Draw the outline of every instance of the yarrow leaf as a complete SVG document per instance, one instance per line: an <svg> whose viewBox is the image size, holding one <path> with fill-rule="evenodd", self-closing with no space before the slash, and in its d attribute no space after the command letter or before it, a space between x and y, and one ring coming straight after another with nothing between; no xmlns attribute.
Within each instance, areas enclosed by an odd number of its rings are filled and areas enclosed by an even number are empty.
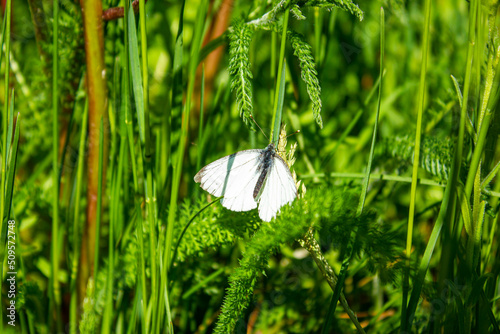
<svg viewBox="0 0 500 334"><path fill-rule="evenodd" d="M318 74L315 68L315 62L312 53L312 47L303 39L301 35L293 31L288 31L287 36L291 44L294 51L294 55L299 59L301 70L301 77L305 83L307 88L307 91L312 103L312 110L317 123L322 129L323 125L321 115L322 106L321 97L321 89L318 78Z"/></svg>
<svg viewBox="0 0 500 334"><path fill-rule="evenodd" d="M231 77L231 90L235 92L236 94L237 107L243 120L247 125L251 124L251 118L253 110L252 97L252 85L251 80L253 76L250 69L249 49L253 33L253 29L242 22L238 22L233 27L233 31L229 34L230 44L229 42L230 50L229 48L230 59L229 70Z"/></svg>
<svg viewBox="0 0 500 334"><path fill-rule="evenodd" d="M305 20L306 18L301 11L299 6L296 4L292 6L290 10L297 20Z"/></svg>

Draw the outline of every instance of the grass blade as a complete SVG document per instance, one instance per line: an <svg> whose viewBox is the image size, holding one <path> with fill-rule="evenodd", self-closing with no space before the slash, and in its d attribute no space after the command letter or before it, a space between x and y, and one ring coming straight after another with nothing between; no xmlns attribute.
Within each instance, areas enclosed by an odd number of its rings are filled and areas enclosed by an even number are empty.
<svg viewBox="0 0 500 334"><path fill-rule="evenodd" d="M385 17L383 7L380 10L380 48L381 52L380 59L379 82L378 91L378 100L371 145L369 157L360 198L357 210L357 216L362 214L365 203L366 196L369 183L377 134L378 127L378 123L380 112L382 96L384 65L385 35ZM351 233L346 250L346 251L339 274L338 279L332 298L327 321L323 331L325 334L328 329L329 323L335 312L338 301L340 297L343 286L348 270L357 233L357 229L354 229Z"/></svg>
<svg viewBox="0 0 500 334"><path fill-rule="evenodd" d="M156 202L153 193L153 186L151 157L143 154L150 152L149 127L149 121L146 125L146 103L149 103L145 100L143 80L139 60L139 48L137 38L137 33L135 27L135 16L132 10L128 12L128 34L129 56L133 90L139 128L139 133L142 145L141 144L140 154L146 181L144 183L147 208L147 217L149 228L151 263L151 297L150 301L153 312L152 315L153 326L154 326L157 313L158 303L158 278L157 253L156 249L157 245L156 236L156 214L153 208ZM142 57L148 57L145 53Z"/></svg>
<svg viewBox="0 0 500 334"><path fill-rule="evenodd" d="M135 198L134 203L136 219L136 232L139 245L138 262L138 267L140 270L137 290L139 291L136 296L137 311L140 315L142 333L147 333L147 329L149 325L147 312L148 304L148 297L146 285L146 256L144 243L142 211L141 208L142 198L140 194L138 179L138 169L135 157L133 130L133 124L130 106L130 68L131 64L130 59L130 39L129 35L131 31L128 27L130 23L134 23L130 17L129 2L125 1L124 15L128 18L124 22L124 67L122 79L122 87L123 92L122 101L122 109L123 117L126 128L126 138L121 139L127 141L129 150Z"/></svg>
<svg viewBox="0 0 500 334"><path fill-rule="evenodd" d="M83 177L85 152L85 147L87 131L88 113L88 99L85 105L82 121L78 155L77 171L75 176L76 180L73 221L73 253L71 265L71 272L70 289L71 293L70 310L70 322L74 324L78 323L78 304L77 283L78 267L80 259L81 243L81 234L83 225L80 221L80 208L81 190L83 181ZM77 326L71 326L69 330L73 333L77 333Z"/></svg>
<svg viewBox="0 0 500 334"><path fill-rule="evenodd" d="M279 138L280 129L281 125L281 117L283 106L284 87L285 81L285 50L286 40L288 25L289 15L289 11L287 10L284 15L282 30L282 35L279 62L277 87L280 87L275 90L274 107L272 122L272 127L273 131L270 137L270 143L277 142Z"/></svg>
<svg viewBox="0 0 500 334"><path fill-rule="evenodd" d="M424 100L425 96L427 65L430 41L430 37L429 33L431 16L431 1L425 0L425 15L424 32L422 54L422 60L420 76L420 83L418 97L418 108L415 141L411 188L410 193L410 200L406 246L406 258L407 256L406 268L403 279L401 328L402 332L408 330L406 319L408 299L408 294L410 286L409 279L410 264L414 221L415 217L416 197L419 164L420 158L420 152L422 128L422 120L425 104Z"/></svg>
<svg viewBox="0 0 500 334"><path fill-rule="evenodd" d="M52 180L53 184L52 203L52 223L51 264L51 272L49 300L49 316L51 324L52 318L55 314L58 332L62 330L62 324L60 316L60 307L61 301L58 277L59 269L59 187L58 178L59 174L58 167L58 133L59 93L58 80L59 80L58 65L58 41L59 7L59 0L53 1L53 27L52 58L53 67L52 70L52 124L52 159L53 169Z"/></svg>
<svg viewBox="0 0 500 334"><path fill-rule="evenodd" d="M6 221L11 218L12 218L11 213L12 204L14 188L15 178L15 174L17 161L18 151L18 147L20 135L20 115L18 112L14 134L14 139L12 145L11 155L9 161L7 173L6 184L6 202L5 200L6 208L5 213ZM4 249L5 241L5 231L7 226L8 225L4 224L2 232L2 249Z"/></svg>

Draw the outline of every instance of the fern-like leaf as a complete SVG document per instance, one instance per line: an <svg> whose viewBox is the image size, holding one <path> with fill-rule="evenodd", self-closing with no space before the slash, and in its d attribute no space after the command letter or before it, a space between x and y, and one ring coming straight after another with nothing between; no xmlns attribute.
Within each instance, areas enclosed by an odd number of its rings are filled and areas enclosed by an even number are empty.
<svg viewBox="0 0 500 334"><path fill-rule="evenodd" d="M259 18L248 22L248 25L250 25L260 29L271 30L277 30L278 28L279 15L283 14L285 11L290 10L297 19L302 19L306 18L302 14L300 9L308 7L312 7L323 8L329 10L336 8L339 8L350 12L357 17L361 21L363 18L364 12L355 4L349 0L294 0L290 1L284 0L280 0L271 10L263 15Z"/></svg>
<svg viewBox="0 0 500 334"><path fill-rule="evenodd" d="M187 258L200 257L206 255L208 250L213 249L217 249L224 245L231 244L238 238L242 238L255 231L259 226L259 221L253 212L235 213L223 208L220 204L216 203L199 214L186 230L178 245L176 260L183 263ZM193 203L187 200L181 206L179 216L179 223L176 227L175 235L181 235L181 231L186 225L192 216L198 212L206 203L205 202ZM236 214L238 218L235 218Z"/></svg>
<svg viewBox="0 0 500 334"><path fill-rule="evenodd" d="M453 149L453 143L449 140L443 140L428 136L424 136L422 142L422 147L420 157L419 166L441 181L447 181L451 169L451 161ZM398 161L396 162L407 164L413 163L414 155L414 139L411 134L406 136L400 136L384 140L378 148L376 153L377 159L383 160L389 157Z"/></svg>
<svg viewBox="0 0 500 334"><path fill-rule="evenodd" d="M304 4L300 6L307 6L324 8L328 9L339 8L348 11L355 16L361 21L363 18L364 13L356 4L351 1L341 0L315 0L311 1L298 1Z"/></svg>
<svg viewBox="0 0 500 334"><path fill-rule="evenodd" d="M330 228L326 222L343 221L344 229L355 217L355 206L358 196L350 195L347 190L336 188L317 188L310 191L302 198L296 200L293 204L283 207L278 218L269 223L263 223L260 228L246 245L246 251L241 260L240 265L231 276L229 280L230 285L227 290L221 314L214 333L231 333L235 331L235 326L245 310L253 299L254 289L260 275L265 271L269 257L280 245L291 243L305 235L310 226L315 224L318 228L325 227L325 232ZM365 221L369 220L367 214L355 219Z"/></svg>
<svg viewBox="0 0 500 334"><path fill-rule="evenodd" d="M321 97L321 89L317 75L318 75L315 66L315 62L312 53L312 47L303 39L301 35L293 31L288 31L287 36L291 43L295 55L299 59L301 70L301 77L305 83L307 88L307 91L312 103L312 110L317 123L322 129L323 125L321 115L322 106Z"/></svg>
<svg viewBox="0 0 500 334"><path fill-rule="evenodd" d="M253 76L250 69L249 49L253 33L253 29L249 26L241 22L237 22L233 27L233 29L229 36L230 40L229 47L230 59L229 70L231 77L231 90L236 92L236 96L237 106L244 123L248 125L252 123L250 123L253 110L252 97L252 87L251 80Z"/></svg>
<svg viewBox="0 0 500 334"><path fill-rule="evenodd" d="M230 284L222 307L222 311L214 333L229 333L234 332L235 325L252 300L254 289L260 275L264 272L273 249L286 242L291 242L304 234L307 230L309 221L300 219L299 222L292 223L284 217L281 217L270 224L263 224L247 245L247 250L240 262L240 265L231 276L229 280Z"/></svg>
<svg viewBox="0 0 500 334"><path fill-rule="evenodd" d="M95 333L96 328L95 328L98 321L95 310L94 290L95 288L93 279L89 279L87 286L86 295L84 299L82 304L83 312L79 326L80 332L84 334L89 333Z"/></svg>
<svg viewBox="0 0 500 334"><path fill-rule="evenodd" d="M240 263L240 267L238 267L229 279L230 286L227 291L222 308L222 312L217 323L214 333L219 333L224 334L233 332L237 322L252 300L253 293L258 276L264 269L267 264L269 253L265 253L260 255L248 256L248 252Z"/></svg>
<svg viewBox="0 0 500 334"><path fill-rule="evenodd" d="M306 18L301 11L299 6L296 4L292 6L290 10L291 12L297 20L305 20Z"/></svg>

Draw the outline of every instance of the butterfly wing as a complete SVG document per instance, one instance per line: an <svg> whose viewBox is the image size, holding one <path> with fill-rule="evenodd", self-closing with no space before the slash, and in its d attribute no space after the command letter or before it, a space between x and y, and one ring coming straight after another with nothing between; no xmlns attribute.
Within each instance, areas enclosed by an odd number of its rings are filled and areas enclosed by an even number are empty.
<svg viewBox="0 0 500 334"><path fill-rule="evenodd" d="M269 169L267 176L260 194L257 199L259 203L259 215L262 220L268 222L276 216L282 206L286 204L294 201L297 196L297 191L295 183L288 166L284 160L280 156L276 154L273 158L272 166Z"/></svg>
<svg viewBox="0 0 500 334"><path fill-rule="evenodd" d="M214 196L224 196L220 203L225 207L233 211L248 211L257 207L257 203L253 197L253 191L260 174L259 170L262 158L262 150L257 149L241 151L217 160L202 168L194 177L195 182L200 183L202 188Z"/></svg>

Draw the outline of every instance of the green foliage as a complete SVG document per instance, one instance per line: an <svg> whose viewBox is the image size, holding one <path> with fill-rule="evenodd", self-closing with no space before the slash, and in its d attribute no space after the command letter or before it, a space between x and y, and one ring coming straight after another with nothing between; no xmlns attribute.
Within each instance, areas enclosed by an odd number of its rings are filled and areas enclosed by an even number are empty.
<svg viewBox="0 0 500 334"><path fill-rule="evenodd" d="M422 140L420 159L419 166L442 182L448 180L451 167L451 162L453 150L453 142L449 139L440 139L426 135ZM412 165L414 157L414 139L411 134L406 136L399 136L384 139L378 147L376 153L376 159L382 161L386 164L388 163L387 158L394 159L393 163L400 168L406 165Z"/></svg>
<svg viewBox="0 0 500 334"><path fill-rule="evenodd" d="M306 18L301 11L299 6L296 4L292 6L290 10L293 14L296 19L299 20L305 20Z"/></svg>
<svg viewBox="0 0 500 334"><path fill-rule="evenodd" d="M306 84L308 93L311 101L313 114L316 121L321 129L323 126L323 122L321 116L321 110L322 106L321 99L321 89L318 78L317 72L315 68L315 63L310 45L302 39L302 36L292 31L288 31L287 36L291 44L294 51L294 55L299 59L301 70L301 77Z"/></svg>
<svg viewBox="0 0 500 334"><path fill-rule="evenodd" d="M262 224L259 230L255 232L247 244L245 253L240 261L240 265L229 278L230 286L227 291L222 310L216 329L216 333L226 333L233 332L238 321L253 299L253 294L260 275L265 274L268 263L269 257L283 245L291 244L296 240L305 235L308 229L312 226L320 233L321 239L331 245L345 246L344 241L354 228L358 227L360 231L355 250L356 254L368 257L368 267L371 272L380 272L385 280L394 281L396 273L393 269L391 263L398 260L402 247L398 248L394 240L395 233L375 221L375 214L372 212L356 217L356 203L359 195L344 188L336 188L318 187L308 191L304 198L299 199L294 202L293 207L285 206L278 218L269 223ZM244 217L238 223L245 222Z"/></svg>
<svg viewBox="0 0 500 334"><path fill-rule="evenodd" d="M240 214L238 216L223 208L217 203L202 212L191 224L184 234L180 241L177 253L177 260L181 262L206 255L208 250L214 250L226 245L232 244L239 238L243 238L248 235L254 233L260 225L260 221L256 218L254 214L243 213L243 219ZM179 223L176 227L176 235L180 235L192 216L206 204L200 201L194 204L187 200L180 208L179 219Z"/></svg>
<svg viewBox="0 0 500 334"><path fill-rule="evenodd" d="M59 86L61 90L61 101L63 110L71 110L74 106L74 98L68 97L74 97L82 76L85 63L84 35L81 11L77 3L66 0L61 3L62 10L60 13L61 23L59 26L59 54L60 82Z"/></svg>
<svg viewBox="0 0 500 334"><path fill-rule="evenodd" d="M305 0L307 1L303 1L304 5L305 6L324 8L330 10L335 8L339 8L348 11L352 14L356 16L359 20L363 20L363 13L358 6L351 1L339 0L313 0L309 1Z"/></svg>
<svg viewBox="0 0 500 334"><path fill-rule="evenodd" d="M260 29L275 30L279 27L279 21L280 15L284 13L286 10L290 10L297 19L305 19L300 8L315 7L330 10L338 8L351 12L354 15L361 21L363 18L364 13L360 10L358 6L351 1L337 0L293 0L289 1L285 0L280 0L271 10L263 15L259 18L249 22L250 24L260 28Z"/></svg>
<svg viewBox="0 0 500 334"><path fill-rule="evenodd" d="M259 274L263 272L268 260L269 254L265 253L258 254L253 253L250 255L245 254L244 258L240 262L240 267L236 269L229 279L230 285L222 307L222 311L219 320L215 329L215 333L229 333L234 332L236 324L243 312L249 305L253 298L253 293Z"/></svg>
<svg viewBox="0 0 500 334"><path fill-rule="evenodd" d="M83 302L83 314L80 322L79 327L81 333L94 333L96 329L97 321L95 312L94 287L94 283L92 279L89 282L87 289L87 294Z"/></svg>
<svg viewBox="0 0 500 334"><path fill-rule="evenodd" d="M359 199L359 194L345 190L342 191L338 190L340 198L334 200L330 203L331 211L336 213L336 215L331 215L326 219L320 220L320 243L326 247L333 246L334 249L338 249L343 257L342 253L346 250L347 245L345 241L349 238L354 230L357 230L355 242L353 244L353 255L366 261L367 270L373 274L377 273L385 283L395 284L398 272L402 267L397 264L402 258L403 246L400 241L403 235L400 230L393 227L386 223L377 220L377 214L373 211L366 211L357 217L356 213L357 203Z"/></svg>
<svg viewBox="0 0 500 334"><path fill-rule="evenodd" d="M233 25L233 31L229 34L230 44L229 54L230 56L229 71L232 77L231 80L231 90L236 92L236 98L238 109L243 120L247 125L251 124L251 118L253 110L252 97L252 74L250 69L251 67L249 59L249 49L253 33L253 29L242 22L238 22Z"/></svg>
<svg viewBox="0 0 500 334"><path fill-rule="evenodd" d="M49 91L51 86L52 70L52 30L46 28L52 26L53 19L48 13L52 9L43 7L36 10L38 18L42 20L39 29L45 32L38 37L42 39L37 40L41 53L37 56L29 55L30 61L25 64L24 72L29 85L25 98L19 99L18 105L26 114L24 132L25 138L36 138L36 140L28 140L24 148L26 154L20 157L24 160L38 161L50 147L51 129L51 122L45 122L50 119L51 97ZM76 106L77 92L84 72L85 60L85 54L81 10L78 3L68 0L64 0L60 2L59 46L58 44L59 83L60 91L59 100L62 110L60 117L62 124L68 124L73 110ZM72 164L69 160L65 165ZM36 165L32 161L31 166ZM40 4L45 3L41 0Z"/></svg>
<svg viewBox="0 0 500 334"><path fill-rule="evenodd" d="M249 58L249 49L253 33L252 27L260 29L270 29L278 31L283 30L278 21L278 14L289 9L298 20L306 19L300 8L315 7L331 9L337 7L349 11L361 20L364 15L357 6L351 2L337 1L295 1L287 2L281 1L272 10L261 17L246 24L240 21L234 24L229 35L230 45L230 58L229 71L232 77L231 82L231 90L236 92L236 98L238 109L243 120L248 125L253 111L251 78L253 78ZM301 71L301 78L305 82L308 94L311 100L313 115L318 125L322 128L323 124L321 116L321 89L311 48L301 35L293 31L287 31L287 35L295 54L299 60Z"/></svg>
<svg viewBox="0 0 500 334"><path fill-rule="evenodd" d="M138 249L137 248L137 240L134 236L125 239L120 246L120 256L116 261L113 272L114 282L113 297L118 300L121 294L127 292L134 290L137 280L138 275L137 260ZM93 295L87 295L86 303L91 303L86 305L87 309L86 314L90 318L94 317L98 320L85 319L92 323L101 321L105 307L109 273L106 269L108 266L109 260L105 259L97 276L97 282L92 284L92 289L95 289L95 299ZM90 326L87 324L81 324L81 326ZM95 314L90 313L95 311Z"/></svg>

